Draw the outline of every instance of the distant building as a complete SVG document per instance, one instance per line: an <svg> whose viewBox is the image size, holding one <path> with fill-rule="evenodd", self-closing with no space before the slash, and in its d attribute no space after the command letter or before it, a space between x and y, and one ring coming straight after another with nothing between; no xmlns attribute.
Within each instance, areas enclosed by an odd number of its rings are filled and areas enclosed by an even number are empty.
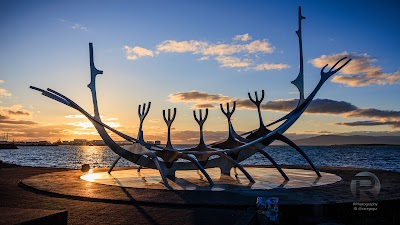
<svg viewBox="0 0 400 225"><path fill-rule="evenodd" d="M87 139L74 139L72 142L73 145L87 145Z"/></svg>
<svg viewBox="0 0 400 225"><path fill-rule="evenodd" d="M93 140L92 143L94 146L104 146L105 144L106 143L102 140Z"/></svg>
<svg viewBox="0 0 400 225"><path fill-rule="evenodd" d="M155 145L161 145L161 141L160 140L156 140L155 143Z"/></svg>
<svg viewBox="0 0 400 225"><path fill-rule="evenodd" d="M60 138L56 141L58 142L55 142L55 144L60 145L62 144L62 142Z"/></svg>

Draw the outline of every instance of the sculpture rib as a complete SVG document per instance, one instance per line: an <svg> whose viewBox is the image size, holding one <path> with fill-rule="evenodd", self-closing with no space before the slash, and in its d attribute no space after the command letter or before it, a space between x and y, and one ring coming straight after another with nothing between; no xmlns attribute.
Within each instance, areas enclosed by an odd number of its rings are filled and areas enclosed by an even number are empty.
<svg viewBox="0 0 400 225"><path fill-rule="evenodd" d="M226 113L223 107L220 103L220 108L222 112L226 117L228 122L229 136L227 140L226 141L217 143L212 146L227 148L231 148L235 146L242 145L250 140L244 138L238 135L234 129L231 120L231 118L236 108L236 101L234 101L232 111L229 110L229 103L227 103L227 109ZM289 180L289 179L280 166L276 162L268 153L263 150L265 147L260 143L256 145L254 145L254 147L255 151L253 151L254 153L258 152L260 153L267 158L280 173L285 180ZM240 157L238 156L243 152L240 150L236 153L234 153L235 159ZM260 126L264 126L261 118L260 121ZM252 101L255 103L258 99L256 94L256 101ZM252 150L252 148L247 148L248 150ZM259 118L261 114L259 111ZM249 97L251 98L250 94ZM262 148L259 147L262 146ZM244 157L247 158L249 157Z"/></svg>
<svg viewBox="0 0 400 225"><path fill-rule="evenodd" d="M320 177L322 176L319 171L312 162L302 149L298 146L292 141L286 137L282 135L280 135L277 139L281 141L282 141L287 144L293 148L303 156L312 168L316 173L318 177Z"/></svg>

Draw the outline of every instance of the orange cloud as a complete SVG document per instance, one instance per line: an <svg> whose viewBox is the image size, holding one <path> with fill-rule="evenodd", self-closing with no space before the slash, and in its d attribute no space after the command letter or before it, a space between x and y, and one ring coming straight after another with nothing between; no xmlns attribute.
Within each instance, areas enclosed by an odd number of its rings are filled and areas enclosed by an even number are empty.
<svg viewBox="0 0 400 225"><path fill-rule="evenodd" d="M332 82L345 84L350 87L358 87L367 86L375 84L380 85L385 85L400 84L400 70L393 73L386 73L382 72L382 68L378 66L372 64L378 60L373 58L366 54L348 53L346 51L341 53L333 55L323 55L310 61L316 67L321 68L325 66L326 64L333 65L339 60L344 57L352 58L352 60L346 67L342 68L340 73L344 75L337 75L333 77Z"/></svg>
<svg viewBox="0 0 400 225"><path fill-rule="evenodd" d="M0 88L0 97L10 97L13 95L5 89L4 88ZM5 81L4 80L0 80L0 84L3 84Z"/></svg>
<svg viewBox="0 0 400 225"><path fill-rule="evenodd" d="M126 45L125 44L124 49L126 52L126 57L129 61L130 60L134 61L142 57L153 57L153 51L137 46L133 47L130 47Z"/></svg>
<svg viewBox="0 0 400 225"><path fill-rule="evenodd" d="M242 60L238 58L235 57L219 56L215 58L217 61L221 66L222 67L248 67L251 63L249 59L246 59Z"/></svg>
<svg viewBox="0 0 400 225"><path fill-rule="evenodd" d="M198 60L200 61L209 60L211 55L219 63L221 67L229 67L234 68L241 67L259 70L277 69L281 70L290 67L285 64L262 64L255 68L249 68L253 63L251 57L257 58L260 56L255 53L265 53L270 54L274 52L274 47L266 39L260 40L255 40L249 43L238 43L237 41L247 42L253 38L248 33L240 35L237 35L232 38L234 42L228 43L210 43L205 41L189 40L182 41L170 40L163 41L163 42L156 46L156 54L158 55L162 53L189 53L202 55ZM144 56L149 56L153 57L153 51L139 47L132 48L128 46L124 46L124 48L127 52L127 59L134 60Z"/></svg>

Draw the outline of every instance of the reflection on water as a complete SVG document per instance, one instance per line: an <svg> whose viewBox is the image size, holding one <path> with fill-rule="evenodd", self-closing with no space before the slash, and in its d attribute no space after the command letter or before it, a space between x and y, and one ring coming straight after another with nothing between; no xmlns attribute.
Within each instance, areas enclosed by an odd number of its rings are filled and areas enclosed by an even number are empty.
<svg viewBox="0 0 400 225"><path fill-rule="evenodd" d="M82 164L87 163L93 168L102 168L110 166L117 156L108 147L102 146L56 146L36 147L20 146L19 149L0 150L0 160L11 163L22 165L39 167L80 168ZM304 146L303 149L317 166L333 166L350 167L373 168L400 171L400 147L394 146ZM294 150L286 146L269 146L267 149L268 153L279 163L285 165L307 165L306 161ZM243 164L270 165L271 163L264 157L259 154L256 154L243 162ZM120 160L116 166L130 166L133 164L126 160ZM183 148L186 146L182 145L177 147Z"/></svg>

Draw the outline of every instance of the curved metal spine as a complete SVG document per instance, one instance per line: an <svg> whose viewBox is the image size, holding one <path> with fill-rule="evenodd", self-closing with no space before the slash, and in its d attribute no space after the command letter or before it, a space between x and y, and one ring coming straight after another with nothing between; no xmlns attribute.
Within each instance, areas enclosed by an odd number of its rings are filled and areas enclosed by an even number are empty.
<svg viewBox="0 0 400 225"><path fill-rule="evenodd" d="M242 165L241 165L236 161L230 157L223 153L218 152L217 155L226 159L233 164L243 172L243 173L251 183L255 183L255 181L249 173L244 169Z"/></svg>
<svg viewBox="0 0 400 225"><path fill-rule="evenodd" d="M295 143L285 136L281 135L280 135L276 138L279 140L287 144L293 148L299 153L303 156L304 160L305 158L306 160L315 172L319 178L320 177L322 176L320 173L320 172L309 158L301 148L295 144Z"/></svg>
<svg viewBox="0 0 400 225"><path fill-rule="evenodd" d="M257 153L258 152L267 158L279 172L281 175L285 180L289 180L289 178L286 174L282 169L280 165L276 163L276 162L266 151L265 152L261 146L258 146L262 144L258 143L260 144L256 145L257 149Z"/></svg>
<svg viewBox="0 0 400 225"><path fill-rule="evenodd" d="M209 186L213 186L215 185L213 181L202 165L196 160L198 159L195 159L189 156L190 155L182 154L181 158L184 159L191 161L202 173L206 178L208 182L211 185Z"/></svg>

